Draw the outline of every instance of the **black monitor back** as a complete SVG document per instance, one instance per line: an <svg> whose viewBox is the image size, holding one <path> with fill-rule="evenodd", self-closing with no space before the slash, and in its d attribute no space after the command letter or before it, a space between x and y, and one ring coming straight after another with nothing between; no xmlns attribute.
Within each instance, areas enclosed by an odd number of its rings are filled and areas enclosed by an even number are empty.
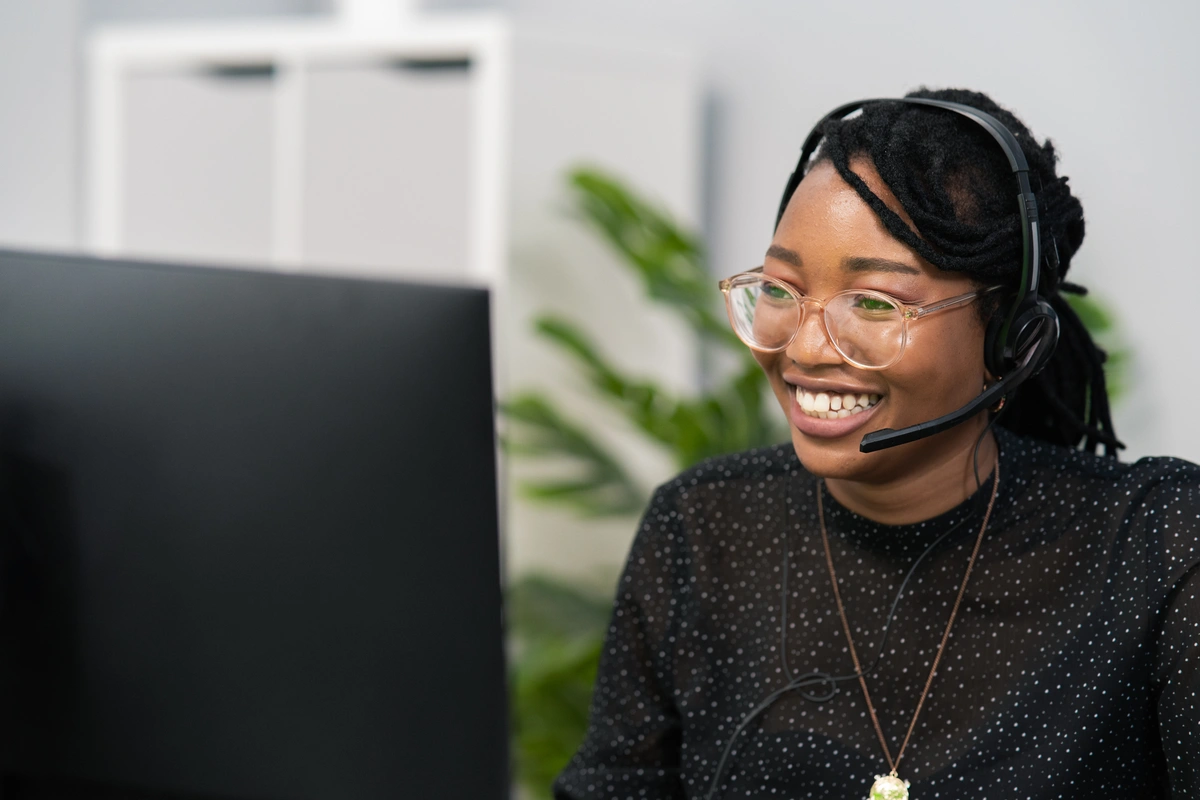
<svg viewBox="0 0 1200 800"><path fill-rule="evenodd" d="M482 290L191 268L0 252L0 597L0 722L5 798L182 797L276 800L507 797L507 760L488 300Z"/></svg>

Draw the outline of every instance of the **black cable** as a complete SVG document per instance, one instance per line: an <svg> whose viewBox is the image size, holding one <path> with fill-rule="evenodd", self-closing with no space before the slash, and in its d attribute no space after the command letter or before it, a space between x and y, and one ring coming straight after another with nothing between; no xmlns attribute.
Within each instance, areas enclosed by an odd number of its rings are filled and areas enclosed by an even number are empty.
<svg viewBox="0 0 1200 800"><path fill-rule="evenodd" d="M992 414L990 419L978 438L975 444L973 454L973 472L976 482L976 492L982 487L982 482L979 475L978 454L983 440L997 422L1000 416L1007 409L1007 403L996 412Z"/></svg>

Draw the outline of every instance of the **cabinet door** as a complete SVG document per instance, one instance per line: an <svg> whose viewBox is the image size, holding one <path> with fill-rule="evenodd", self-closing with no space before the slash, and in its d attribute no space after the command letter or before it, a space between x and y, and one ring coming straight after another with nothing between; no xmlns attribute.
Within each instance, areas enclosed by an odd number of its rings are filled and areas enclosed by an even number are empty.
<svg viewBox="0 0 1200 800"><path fill-rule="evenodd" d="M221 70L133 71L125 75L122 128L125 132L121 238L123 251L140 256L265 263L271 255L272 151L274 69L250 68Z"/></svg>
<svg viewBox="0 0 1200 800"><path fill-rule="evenodd" d="M302 251L305 264L325 271L332 269L370 275L417 276L453 281L467 276L469 203L471 100L471 71L467 61L429 62L398 61L334 65L309 64L305 82Z"/></svg>

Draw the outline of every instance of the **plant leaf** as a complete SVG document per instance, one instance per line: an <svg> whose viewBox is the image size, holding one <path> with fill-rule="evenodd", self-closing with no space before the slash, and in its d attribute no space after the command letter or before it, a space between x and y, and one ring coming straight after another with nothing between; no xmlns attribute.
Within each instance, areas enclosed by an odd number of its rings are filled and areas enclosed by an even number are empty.
<svg viewBox="0 0 1200 800"><path fill-rule="evenodd" d="M649 298L672 308L703 338L715 338L734 345L738 341L723 317L713 312L719 305L716 283L704 266L703 248L697 237L679 226L666 214L636 196L617 179L596 168L577 168L570 173L569 178L578 212L620 255L624 264L634 270L641 280Z"/></svg>
<svg viewBox="0 0 1200 800"><path fill-rule="evenodd" d="M526 576L509 586L506 593L506 613L511 636L523 644L547 639L592 638L603 633L607 627L612 605L611 599L598 591L588 592L545 575L534 574Z"/></svg>
<svg viewBox="0 0 1200 800"><path fill-rule="evenodd" d="M567 460L570 477L557 477L551 480L525 480L518 487L530 499L552 502L569 507L587 517L636 514L646 504L648 495L610 453L590 434L564 417L547 398L531 393L523 393L500 405L501 410L513 429L501 440L505 449L512 454Z"/></svg>
<svg viewBox="0 0 1200 800"><path fill-rule="evenodd" d="M1129 362L1129 350L1122 342L1118 331L1115 313L1101 300L1094 295L1065 294L1068 303L1100 347L1107 352L1107 359L1104 365L1105 379L1110 402L1114 402L1123 395L1127 387L1127 370Z"/></svg>
<svg viewBox="0 0 1200 800"><path fill-rule="evenodd" d="M786 437L782 424L775 422L776 415L769 417L763 394L768 384L765 374L753 359L745 359L742 372L710 392L685 400L674 398L652 382L628 377L606 359L588 337L572 323L559 317L545 316L537 320L537 331L575 361L587 380L636 427L670 451L678 467L685 468L705 458L748 448L776 443Z"/></svg>
<svg viewBox="0 0 1200 800"><path fill-rule="evenodd" d="M592 690L603 645L602 634L560 641L548 641L531 648L514 666L512 679L514 707L513 722L517 778L533 797L548 800L553 780L569 761L585 736Z"/></svg>
<svg viewBox="0 0 1200 800"><path fill-rule="evenodd" d="M1084 325L1094 336L1111 330L1114 326L1112 312L1100 301L1093 295L1064 294L1067 302L1080 318Z"/></svg>
<svg viewBox="0 0 1200 800"><path fill-rule="evenodd" d="M633 424L661 444L670 447L678 437L671 417L677 403L651 382L638 380L627 377L601 355L598 349L582 331L572 323L559 317L543 316L536 321L537 332L575 360L586 378L603 397L616 405Z"/></svg>

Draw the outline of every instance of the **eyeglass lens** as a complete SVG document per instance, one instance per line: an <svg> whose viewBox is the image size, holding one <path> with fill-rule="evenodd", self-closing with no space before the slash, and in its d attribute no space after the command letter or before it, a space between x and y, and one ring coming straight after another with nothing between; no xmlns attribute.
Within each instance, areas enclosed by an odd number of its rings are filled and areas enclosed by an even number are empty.
<svg viewBox="0 0 1200 800"><path fill-rule="evenodd" d="M905 332L903 312L883 295L871 292L854 292L836 295L825 304L825 323L831 341L840 354L851 362L868 367L889 366L903 350ZM806 314L819 313L816 303L801 302L781 287L768 281L747 277L736 282L729 292L730 310L736 333L747 345L763 350L776 350L784 348L796 333Z"/></svg>

